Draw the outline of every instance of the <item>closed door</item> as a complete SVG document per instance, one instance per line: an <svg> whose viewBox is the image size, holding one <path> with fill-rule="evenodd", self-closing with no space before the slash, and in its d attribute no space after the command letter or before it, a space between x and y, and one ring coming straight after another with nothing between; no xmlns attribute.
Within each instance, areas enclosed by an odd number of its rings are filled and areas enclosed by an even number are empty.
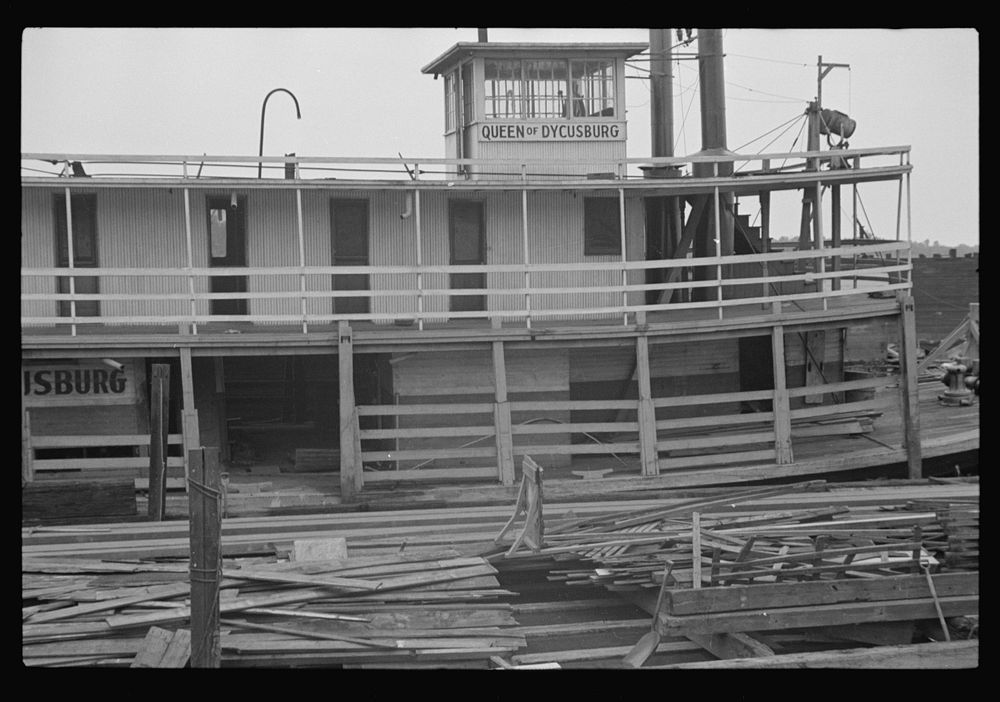
<svg viewBox="0 0 1000 702"><path fill-rule="evenodd" d="M332 266L369 266L369 222L368 201L360 199L344 200L334 199L331 205ZM334 274L333 279L333 289L337 291L348 291L369 290L369 276L365 274ZM366 313L370 311L369 297L364 296L356 297L340 297L334 299L334 313Z"/></svg>
<svg viewBox="0 0 1000 702"><path fill-rule="evenodd" d="M210 267L246 267L246 216L247 202L245 197L236 198L234 207L232 197L207 197L209 244L209 257ZM247 291L247 278L244 274L234 276L211 276L210 291L216 293L241 293ZM246 299L220 299L210 301L210 315L246 315L248 307Z"/></svg>
<svg viewBox="0 0 1000 702"><path fill-rule="evenodd" d="M485 265L485 236L484 203L475 201L450 201L449 209L450 265ZM486 285L486 273L452 273L450 277L450 288L455 289L484 289ZM451 311L472 311L485 310L485 295L452 295L450 306Z"/></svg>
<svg viewBox="0 0 1000 702"><path fill-rule="evenodd" d="M72 194L70 200L73 235L73 268L98 268L97 241L97 196L93 194ZM54 212L57 247L57 267L69 267L70 258L65 195L59 194L54 197ZM73 277L73 293L78 294L99 294L99 279L93 276ZM75 304L76 317L100 316L99 300L78 300ZM70 301L58 301L58 316L70 317L74 308ZM58 293L63 294L70 294L70 277L58 277Z"/></svg>

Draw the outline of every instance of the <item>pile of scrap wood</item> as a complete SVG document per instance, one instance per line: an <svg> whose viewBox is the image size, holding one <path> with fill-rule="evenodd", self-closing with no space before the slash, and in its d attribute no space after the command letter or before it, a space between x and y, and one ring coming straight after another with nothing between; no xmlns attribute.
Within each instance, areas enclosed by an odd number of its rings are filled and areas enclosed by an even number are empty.
<svg viewBox="0 0 1000 702"><path fill-rule="evenodd" d="M480 557L461 557L454 550L445 552L296 562L262 558L225 559L220 579L221 659L222 666L432 665L436 667L485 666L492 656L508 656L525 644L523 636L509 631L515 625L510 606L496 599L509 593L498 586L495 569ZM22 562L22 657L27 666L66 666L181 667L187 663L190 647L189 565L172 559L135 560L131 562L62 558L24 558Z"/></svg>
<svg viewBox="0 0 1000 702"><path fill-rule="evenodd" d="M488 556L502 568L505 562L522 564L548 562L548 579L571 585L598 584L655 613L649 647L652 651L661 636L684 636L707 642L720 635L776 634L772 644L789 647L807 642L845 640L890 644L911 643L917 624L930 629L932 639L950 638L947 619L978 616L978 487L973 496L879 504L864 498L847 501L816 498L815 482L783 487L736 491L723 496L691 500L660 508L621 511L596 517L545 524L541 548L494 551ZM766 644L757 650L774 654Z"/></svg>

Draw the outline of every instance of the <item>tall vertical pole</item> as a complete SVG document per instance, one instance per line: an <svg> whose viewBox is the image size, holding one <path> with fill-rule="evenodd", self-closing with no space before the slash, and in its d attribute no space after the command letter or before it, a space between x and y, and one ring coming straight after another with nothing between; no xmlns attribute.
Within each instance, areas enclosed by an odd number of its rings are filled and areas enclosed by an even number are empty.
<svg viewBox="0 0 1000 702"><path fill-rule="evenodd" d="M70 188L66 187L64 190L66 217L68 266L71 272L75 268L71 194ZM71 335L75 337L77 332L76 317L75 282L75 277L71 275L69 279L70 305L71 327Z"/></svg>
<svg viewBox="0 0 1000 702"><path fill-rule="evenodd" d="M722 255L722 249L720 219L720 197L719 188L716 186L713 190L713 206L714 210L713 229L715 240L715 256L721 259ZM717 290L718 316L720 320L723 319L723 304L722 265L720 261L716 266L717 280Z"/></svg>
<svg viewBox="0 0 1000 702"><path fill-rule="evenodd" d="M835 184L831 186L831 234L832 248L839 249L841 245L841 196L840 185ZM841 269L841 256L835 255L832 260L832 269L838 273ZM841 290L841 282L839 277L833 279L832 284L832 290Z"/></svg>
<svg viewBox="0 0 1000 702"><path fill-rule="evenodd" d="M148 517L150 521L162 521L165 515L165 508L169 414L170 380L170 367L166 364L153 364L151 374L150 435L150 458L148 478L149 495L148 500Z"/></svg>
<svg viewBox="0 0 1000 702"><path fill-rule="evenodd" d="M651 395L651 381L648 339L645 333L641 333L636 339L636 374L638 393L638 410L637 415L639 428L640 446L641 470L643 476L650 476L659 474L655 408Z"/></svg>
<svg viewBox="0 0 1000 702"><path fill-rule="evenodd" d="M815 246L817 250L822 251L824 247L824 239L822 227L822 184L818 179L815 186L814 199L814 214L813 221L815 229ZM819 277L817 287L819 292L825 293L825 277ZM820 274L825 273L825 258L820 257L818 263L818 270ZM828 301L825 295L822 298L822 303L823 311L827 309Z"/></svg>
<svg viewBox="0 0 1000 702"><path fill-rule="evenodd" d="M185 465L185 478L190 476L190 467L187 461L189 451L201 445L198 415L195 405L193 382L193 370L192 355L190 346L186 346L179 349L180 360L182 395L182 435Z"/></svg>
<svg viewBox="0 0 1000 702"><path fill-rule="evenodd" d="M219 592L222 568L221 549L221 486L218 448L198 448L188 452L188 462L191 467L189 498L190 561L191 639L190 667L195 668L220 668L221 662L220 631L220 599Z"/></svg>

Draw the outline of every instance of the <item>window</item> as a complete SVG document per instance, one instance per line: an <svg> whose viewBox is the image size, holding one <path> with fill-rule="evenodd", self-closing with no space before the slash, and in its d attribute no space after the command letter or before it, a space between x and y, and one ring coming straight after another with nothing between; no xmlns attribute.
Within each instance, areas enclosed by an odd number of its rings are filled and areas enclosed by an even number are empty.
<svg viewBox="0 0 1000 702"><path fill-rule="evenodd" d="M94 268L98 267L97 252L97 196L93 194L73 194L70 199L73 236L73 266L77 268ZM69 242L67 231L66 201L64 195L60 194L54 196L54 215L56 239L56 267L69 267ZM93 276L73 277L73 292L80 294L95 294L99 292L98 278ZM75 304L76 316L99 316L99 300L78 300ZM70 301L59 301L58 306L58 316L70 317L72 311ZM58 291L61 295L70 293L70 277L59 277L58 282Z"/></svg>
<svg viewBox="0 0 1000 702"><path fill-rule="evenodd" d="M584 198L584 255L621 255L621 249L620 204L618 198L608 197Z"/></svg>
<svg viewBox="0 0 1000 702"><path fill-rule="evenodd" d="M456 126L457 91L456 86L456 72L451 72L444 75L445 101L445 132L449 133L455 130Z"/></svg>
<svg viewBox="0 0 1000 702"><path fill-rule="evenodd" d="M590 61L571 61L571 70L573 85L573 116L614 117L614 71L613 62L609 60L592 60Z"/></svg>
<svg viewBox="0 0 1000 702"><path fill-rule="evenodd" d="M489 119L531 119L615 117L615 96L614 61L609 59L585 60L534 60L486 60L484 64L484 96L485 116Z"/></svg>

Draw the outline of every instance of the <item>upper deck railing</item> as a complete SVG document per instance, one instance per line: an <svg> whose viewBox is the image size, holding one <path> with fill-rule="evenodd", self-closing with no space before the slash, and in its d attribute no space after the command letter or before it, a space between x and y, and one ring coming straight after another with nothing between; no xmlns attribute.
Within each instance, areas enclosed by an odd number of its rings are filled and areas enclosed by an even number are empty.
<svg viewBox="0 0 1000 702"><path fill-rule="evenodd" d="M661 260L546 263L528 261L527 205L523 205L524 262L478 265L426 265L418 258L410 265L338 266L305 265L301 204L298 209L299 266L195 267L192 253L188 188L248 188L399 189L483 189L485 168L498 168L490 190L615 189L619 194L625 252L624 191L653 188L660 194L710 194L717 200L721 192L800 188L811 190L820 198L822 184L899 180L901 209L904 175L907 183L907 223L909 219L909 146L882 148L746 155L733 154L620 160L612 173L546 173L545 168L573 166L571 162L545 160L403 159L338 157L100 156L69 154L22 154L22 181L25 187L88 189L107 187L181 187L185 193L187 265L182 267L79 268L69 267L22 267L22 328L67 327L74 336L80 326L186 326L197 334L199 325L244 323L270 325L326 325L342 320L394 324L474 320L524 323L557 319L634 319L645 314L668 315L697 311L721 320L750 305L815 305L819 308L910 288L908 241L827 248L820 235L813 250L704 257ZM692 164L712 164L711 177L636 177L630 169L675 167L682 175ZM212 277L242 276L248 283L245 292L210 292ZM260 162L295 169L290 178L247 178ZM373 289L336 290L335 276L368 275ZM248 300L246 314L213 314L212 301ZM450 274L482 274L485 286L471 289L450 287ZM338 311L338 302L365 299L364 311ZM99 292L82 292L75 281L97 277ZM464 179L454 171L466 165L479 167L479 179ZM82 316L79 303L98 302L98 315ZM360 173L381 178L342 179L330 173ZM726 163L733 164L734 175L717 175ZM416 251L420 252L420 218L416 218ZM58 292L58 280L68 281L67 292ZM483 300L468 306L469 296L482 296ZM406 181L388 178L406 172ZM39 170L24 163L48 164ZM149 174L151 165L166 171Z"/></svg>
<svg viewBox="0 0 1000 702"><path fill-rule="evenodd" d="M669 187L683 189L704 185L707 178L649 178L646 169L675 169L677 175L688 176L695 164L710 164L720 173L724 164L732 164L734 173L725 179L762 181L756 187L796 180L824 180L895 179L910 171L909 145L874 148L756 154L722 154L635 158L595 161L539 159L496 160L480 159L353 157L174 155L110 155L47 153L26 153L21 156L21 181L27 185L74 187L71 183L85 177L88 188L133 184L175 186L178 179L192 186L237 182L244 188L268 187L330 188L362 181L397 181L397 187L457 187L479 185L495 176L497 188L517 188L527 181L535 188L562 186L567 180L578 181L577 188L597 188L610 179L631 188ZM259 165L263 167L266 178L254 178ZM466 169L474 169L474 177L466 178L460 174ZM380 188L392 187L391 182L380 182ZM294 169L294 178L285 177L289 169Z"/></svg>

